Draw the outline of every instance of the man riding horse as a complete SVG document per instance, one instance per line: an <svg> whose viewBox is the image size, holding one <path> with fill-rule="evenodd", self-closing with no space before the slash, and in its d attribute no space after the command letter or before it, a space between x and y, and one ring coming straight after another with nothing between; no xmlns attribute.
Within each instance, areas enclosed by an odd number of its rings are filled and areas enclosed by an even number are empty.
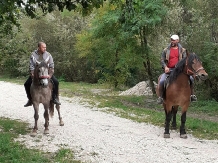
<svg viewBox="0 0 218 163"><path fill-rule="evenodd" d="M164 82L166 78L175 67L178 62L183 58L186 57L186 51L179 42L179 36L177 35L172 35L171 38L171 42L169 46L163 50L161 57L161 62L163 70L164 68L164 72L161 76L159 84L159 96L157 100L158 105L163 103L163 98ZM191 101L197 101L197 97L194 94L194 80L192 76L190 76L191 84L190 83L191 89L191 98L190 96Z"/></svg>
<svg viewBox="0 0 218 163"><path fill-rule="evenodd" d="M57 79L55 78L53 74L54 74L54 64L53 59L50 53L46 51L46 44L43 42L39 42L38 45L38 49L33 52L32 53L30 57L30 66L29 64L30 75L26 82L24 84L25 90L28 98L28 102L23 106L26 107L31 106L32 104L30 91L30 87L32 83L32 79L34 75L34 71L36 64L36 62L40 62L43 61L48 60L49 70L49 77L53 84L52 99L53 103L56 104L61 105L61 104L58 100L57 96L58 96L59 83Z"/></svg>

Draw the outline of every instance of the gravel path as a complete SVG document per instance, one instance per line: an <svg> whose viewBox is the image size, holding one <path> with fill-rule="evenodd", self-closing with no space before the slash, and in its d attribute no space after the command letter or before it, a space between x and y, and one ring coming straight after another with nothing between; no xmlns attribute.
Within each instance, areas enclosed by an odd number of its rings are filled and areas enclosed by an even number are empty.
<svg viewBox="0 0 218 163"><path fill-rule="evenodd" d="M41 105L39 121L38 124L39 128L38 135L33 138L28 135L20 136L19 141L22 141L28 148L36 148L51 152L55 152L61 147L73 149L76 152L76 158L88 163L166 163L188 162L205 163L218 163L218 141L199 140L188 134L188 139L183 139L179 138L179 133L171 132L171 139L163 139L163 133L164 129L150 124L138 123L99 111L98 108L91 108L90 106L80 103L80 98L69 98L61 97L61 112L65 125L62 127L58 125L58 119L56 110L53 119L50 119L50 135L43 135L43 127L44 121L43 114L44 110ZM32 128L34 121L33 116L34 112L32 107L27 108L23 107L27 100L23 86L0 81L0 117L8 117L12 119L19 119L28 122Z"/></svg>

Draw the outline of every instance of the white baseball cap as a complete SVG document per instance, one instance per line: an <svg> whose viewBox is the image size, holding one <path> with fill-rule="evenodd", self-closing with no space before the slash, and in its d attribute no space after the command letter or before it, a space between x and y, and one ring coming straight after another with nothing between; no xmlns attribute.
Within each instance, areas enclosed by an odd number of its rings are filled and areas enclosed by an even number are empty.
<svg viewBox="0 0 218 163"><path fill-rule="evenodd" d="M171 39L175 40L179 40L179 36L177 35L173 35L172 34Z"/></svg>

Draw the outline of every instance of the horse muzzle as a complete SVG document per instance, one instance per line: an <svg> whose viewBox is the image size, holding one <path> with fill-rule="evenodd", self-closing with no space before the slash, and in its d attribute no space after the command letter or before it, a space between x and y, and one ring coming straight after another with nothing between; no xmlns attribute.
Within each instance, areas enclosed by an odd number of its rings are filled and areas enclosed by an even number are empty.
<svg viewBox="0 0 218 163"><path fill-rule="evenodd" d="M200 73L197 75L196 76L198 79L203 81L207 79L208 77L208 75L205 71L204 73Z"/></svg>
<svg viewBox="0 0 218 163"><path fill-rule="evenodd" d="M43 87L47 87L48 85L48 79L42 79L41 78L40 83L42 86Z"/></svg>

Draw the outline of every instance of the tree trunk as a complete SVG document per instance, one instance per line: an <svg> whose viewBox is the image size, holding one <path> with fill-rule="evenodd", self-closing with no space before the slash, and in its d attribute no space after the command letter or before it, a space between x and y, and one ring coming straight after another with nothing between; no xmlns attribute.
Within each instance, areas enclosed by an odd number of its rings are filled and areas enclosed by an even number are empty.
<svg viewBox="0 0 218 163"><path fill-rule="evenodd" d="M148 75L149 80L149 84L152 90L152 93L155 94L156 94L155 87L153 81L154 81L153 78L151 66L151 62L150 60L148 47L147 43L146 34L146 30L144 26L143 29L142 29L140 34L141 36L141 46L143 50L142 54L143 52L145 55L145 61L143 61L143 63L145 70Z"/></svg>

